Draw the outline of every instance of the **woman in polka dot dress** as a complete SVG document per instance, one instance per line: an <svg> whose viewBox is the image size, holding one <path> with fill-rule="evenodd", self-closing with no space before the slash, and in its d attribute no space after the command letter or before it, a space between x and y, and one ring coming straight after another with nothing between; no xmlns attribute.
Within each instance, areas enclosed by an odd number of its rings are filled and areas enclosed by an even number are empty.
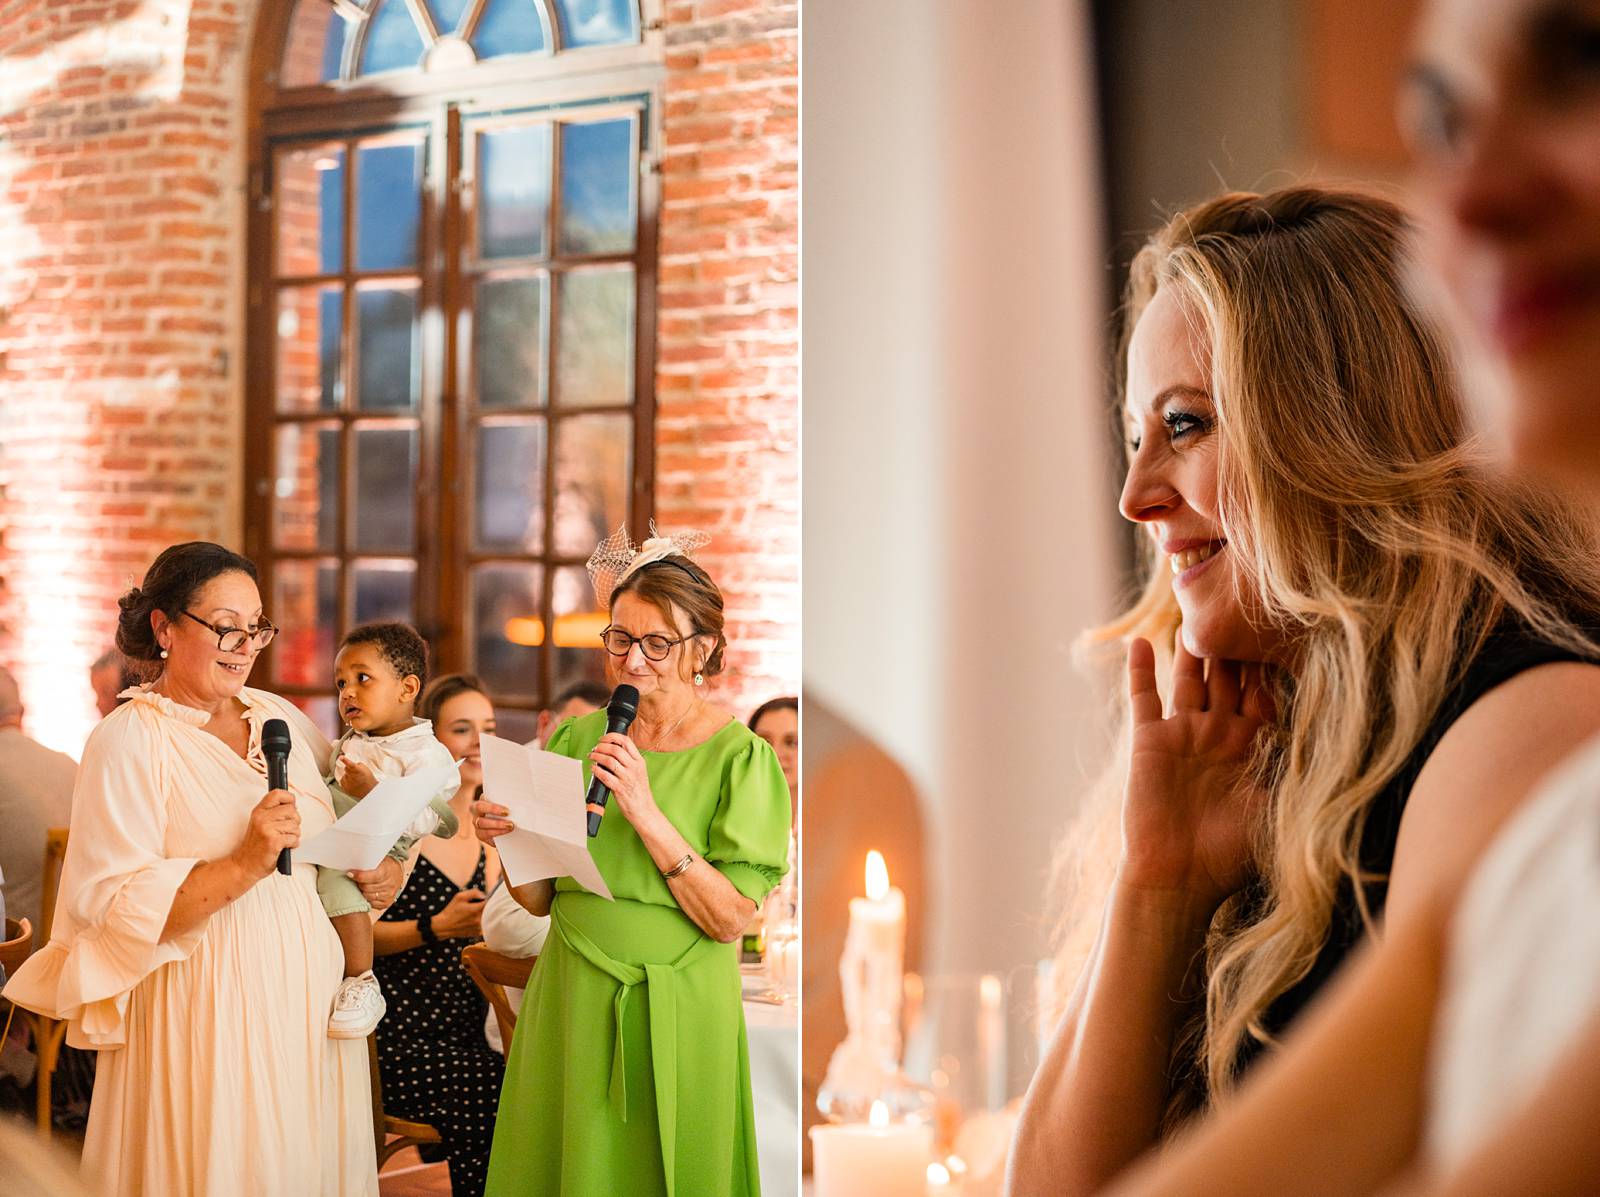
<svg viewBox="0 0 1600 1197"><path fill-rule="evenodd" d="M389 1007L376 1032L385 1112L428 1123L440 1132L454 1197L480 1197L483 1191L505 1061L485 1040L486 1003L460 964L461 949L480 937L481 907L499 872L498 858L474 838L468 805L482 778L477 751L478 730L493 731L493 709L474 681L453 676L437 678L419 705L419 713L433 720L436 733L461 763L462 787L452 802L465 832L446 841L434 836L423 840L416 867L398 899L375 926L375 966ZM456 726L469 726L470 736L457 745L450 736Z"/></svg>

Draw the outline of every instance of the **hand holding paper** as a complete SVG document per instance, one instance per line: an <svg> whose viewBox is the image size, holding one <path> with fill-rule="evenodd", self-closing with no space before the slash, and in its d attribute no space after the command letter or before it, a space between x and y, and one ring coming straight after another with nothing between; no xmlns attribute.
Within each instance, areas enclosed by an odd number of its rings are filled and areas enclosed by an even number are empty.
<svg viewBox="0 0 1600 1197"><path fill-rule="evenodd" d="M495 840L509 883L514 886L554 877L569 876L591 892L609 900L613 897L590 855L585 820L582 762L484 734L480 739L485 796L508 809L516 829Z"/></svg>
<svg viewBox="0 0 1600 1197"><path fill-rule="evenodd" d="M354 807L332 825L294 850L294 861L314 863L341 870L375 868L434 795L450 783L454 766L436 765L404 777L385 777Z"/></svg>

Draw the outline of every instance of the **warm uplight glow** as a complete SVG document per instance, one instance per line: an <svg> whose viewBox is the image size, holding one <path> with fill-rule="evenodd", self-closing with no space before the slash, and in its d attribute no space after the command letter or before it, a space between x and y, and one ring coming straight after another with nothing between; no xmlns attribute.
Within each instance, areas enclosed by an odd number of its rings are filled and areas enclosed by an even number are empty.
<svg viewBox="0 0 1600 1197"><path fill-rule="evenodd" d="M998 1006L1002 996L1002 987L1000 978L992 974L984 974L980 980L980 999L984 1006Z"/></svg>
<svg viewBox="0 0 1600 1197"><path fill-rule="evenodd" d="M939 1162L934 1162L927 1165L927 1180L930 1187L941 1188L949 1186L952 1179L950 1170L943 1164Z"/></svg>
<svg viewBox="0 0 1600 1197"><path fill-rule="evenodd" d="M544 644L545 634L544 620L534 617L516 617L506 621L503 631L504 638L514 644L531 647L536 647Z"/></svg>
<svg viewBox="0 0 1600 1197"><path fill-rule="evenodd" d="M878 1128L887 1127L890 1121L888 1107L883 1101L877 1100L872 1102L869 1114L869 1125Z"/></svg>
<svg viewBox="0 0 1600 1197"><path fill-rule="evenodd" d="M611 622L606 612L587 612L557 616L554 625L553 640L557 647L594 648L598 643L600 634Z"/></svg>
<svg viewBox="0 0 1600 1197"><path fill-rule="evenodd" d="M609 618L604 612L586 612L559 616L554 621L553 640L555 647L572 648L594 648L598 646L599 635L609 623ZM503 630L504 638L511 643L535 648L545 643L545 622L537 617L514 617L506 621Z"/></svg>
<svg viewBox="0 0 1600 1197"><path fill-rule="evenodd" d="M865 886L867 898L877 902L887 896L889 889L889 883L886 865L883 856L876 850L870 850L867 855L865 869Z"/></svg>

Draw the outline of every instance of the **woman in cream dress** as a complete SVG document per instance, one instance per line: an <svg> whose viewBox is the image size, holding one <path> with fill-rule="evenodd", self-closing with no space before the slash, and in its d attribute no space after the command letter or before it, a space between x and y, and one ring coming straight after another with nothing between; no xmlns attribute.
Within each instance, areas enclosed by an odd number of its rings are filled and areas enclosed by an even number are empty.
<svg viewBox="0 0 1600 1197"><path fill-rule="evenodd" d="M377 1194L366 1044L327 1038L328 1013L343 970L339 943L317 897L313 865L297 864L289 877L275 871L278 852L327 827L335 819L324 776L329 743L297 709L281 698L243 687L254 659L275 631L263 617L253 564L219 546L197 542L170 547L151 565L143 587L124 596L117 643L130 658L159 664L157 679L99 724L85 746L75 793L75 813L50 943L21 968L4 991L16 1004L70 1021L68 1042L100 1053L83 1157L85 1171L108 1192L129 1197L357 1197ZM267 791L261 741L263 723L285 719L293 737L288 791ZM393 900L400 869L391 862L357 878L375 907Z"/></svg>

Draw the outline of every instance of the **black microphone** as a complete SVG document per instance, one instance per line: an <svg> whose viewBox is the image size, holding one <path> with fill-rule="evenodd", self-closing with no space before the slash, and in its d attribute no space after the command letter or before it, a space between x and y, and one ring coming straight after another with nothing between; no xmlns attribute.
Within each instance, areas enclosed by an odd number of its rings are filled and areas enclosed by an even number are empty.
<svg viewBox="0 0 1600 1197"><path fill-rule="evenodd" d="M287 722L281 719L271 719L264 722L260 744L266 760L269 790L288 789L288 760L291 748L291 738ZM290 848L281 849L278 857L277 871L286 876L291 873Z"/></svg>
<svg viewBox="0 0 1600 1197"><path fill-rule="evenodd" d="M631 685L623 684L615 689L607 704L607 733L626 734L636 716L639 699L639 691ZM602 816L610 795L609 791L598 776L593 776L586 795L587 829L589 837L596 836L600 828Z"/></svg>

